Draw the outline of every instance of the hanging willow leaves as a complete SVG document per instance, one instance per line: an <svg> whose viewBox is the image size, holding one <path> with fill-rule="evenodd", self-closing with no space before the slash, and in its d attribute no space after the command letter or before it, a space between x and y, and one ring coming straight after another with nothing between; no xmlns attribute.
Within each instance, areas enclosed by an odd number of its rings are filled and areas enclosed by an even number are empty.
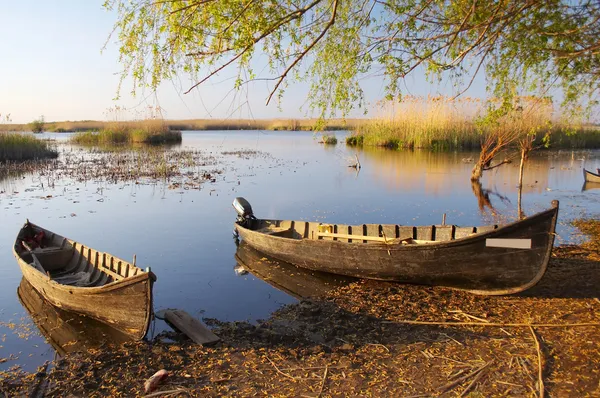
<svg viewBox="0 0 600 398"><path fill-rule="evenodd" d="M235 0L107 0L104 7L116 10L118 18L113 34L120 46L120 60L124 67L121 81L128 76L133 77L133 92L142 87L155 88L163 81L185 72L194 79L187 91L192 90L218 74L233 69L238 74L235 85L239 87L250 80L269 80L271 91L265 102L282 97L286 84L303 80L310 83L309 104L324 118L338 111L345 115L354 108L363 106L362 78L368 75L381 75L386 81L386 97L392 99L402 95L402 80L417 68L424 68L430 78L453 77L458 94L467 89L477 74L485 74L492 95L509 103L517 90L548 94L551 87L561 87L564 109L579 113L583 104L589 108L599 87L600 65L600 4L594 1L550 0L285 0L281 1ZM258 76L253 69L259 56L267 60L268 71Z"/></svg>

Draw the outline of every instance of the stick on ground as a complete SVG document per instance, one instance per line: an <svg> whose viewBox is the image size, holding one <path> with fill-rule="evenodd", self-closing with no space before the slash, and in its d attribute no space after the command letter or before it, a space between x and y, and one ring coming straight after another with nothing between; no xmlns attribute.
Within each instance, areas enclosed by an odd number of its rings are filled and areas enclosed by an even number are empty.
<svg viewBox="0 0 600 398"><path fill-rule="evenodd" d="M580 327L600 327L600 323L596 322L580 323L554 324L541 324L519 323L494 323L472 322L464 322L442 321L438 322L434 321L399 320L394 321L384 321L381 323L394 323L405 324L422 325L445 326L471 326L494 327L530 327L557 328Z"/></svg>
<svg viewBox="0 0 600 398"><path fill-rule="evenodd" d="M325 383L327 378L328 372L328 368L326 365L325 369L324 374L320 388L317 398L320 398L322 394Z"/></svg>
<svg viewBox="0 0 600 398"><path fill-rule="evenodd" d="M464 376L461 377L453 381L452 382L440 387L439 389L440 394L442 394L455 387L465 380L477 374L482 371L489 366L492 362L493 361L490 361L478 368Z"/></svg>
<svg viewBox="0 0 600 398"><path fill-rule="evenodd" d="M537 352L538 360L538 382L539 394L540 398L544 398L544 391L543 374L543 370L542 355L539 341L533 328L530 326L529 328L535 342Z"/></svg>

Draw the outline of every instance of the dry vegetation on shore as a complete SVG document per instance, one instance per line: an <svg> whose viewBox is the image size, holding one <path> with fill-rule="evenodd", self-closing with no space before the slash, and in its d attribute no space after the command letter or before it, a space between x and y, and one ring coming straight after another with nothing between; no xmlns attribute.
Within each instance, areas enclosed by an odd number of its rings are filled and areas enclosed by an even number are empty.
<svg viewBox="0 0 600 398"><path fill-rule="evenodd" d="M521 295L494 297L484 297L447 289L368 281L357 282L338 288L319 298L306 299L297 304L284 307L267 320L254 325L242 322L211 322L222 341L213 347L201 347L182 341L174 343L159 342L129 344L116 351L99 350L69 355L57 363L48 373L26 374L15 369L0 376L0 389L10 396L31 392L46 379L46 396L143 396L143 382L161 367L172 373L158 391L173 396L414 396L541 396L543 391L552 396L594 396L600 393L600 304L597 287L600 282L600 221L576 223L593 240L580 246L559 247L555 251L547 274L538 285Z"/></svg>
<svg viewBox="0 0 600 398"><path fill-rule="evenodd" d="M191 119L189 120L164 120L163 122L168 129L184 131L195 130L288 130L299 130L312 131L314 127L317 123L317 119L257 119L253 120L239 119ZM85 120L86 121L71 121L45 122L45 130L51 132L97 132L108 128L113 122ZM327 125L326 130L339 130L350 129L365 121L356 119L349 119L345 120L330 120ZM15 131L31 131L31 124L0 124L0 130ZM140 123L145 121L120 121L119 124L130 128L134 128Z"/></svg>
<svg viewBox="0 0 600 398"><path fill-rule="evenodd" d="M407 96L402 102L389 105L386 116L373 119L356 127L346 141L348 145L364 146L377 146L395 149L409 149L418 148L436 150L475 150L481 147L482 133L488 129L500 130L513 128L517 121L523 134L536 134L536 145L541 145L543 137L549 132L549 143L551 148L580 148L585 149L600 148L600 128L589 125L567 125L560 121L553 121L553 110L550 102L534 98L522 97L523 110L491 126L476 124L476 119L483 115L484 105L479 99L464 97L454 99L450 97L438 96L423 97Z"/></svg>

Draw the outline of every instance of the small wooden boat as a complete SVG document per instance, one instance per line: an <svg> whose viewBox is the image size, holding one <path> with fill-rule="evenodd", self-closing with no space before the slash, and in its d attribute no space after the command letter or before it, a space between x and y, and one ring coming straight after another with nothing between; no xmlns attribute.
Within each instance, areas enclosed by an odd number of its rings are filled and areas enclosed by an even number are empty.
<svg viewBox="0 0 600 398"><path fill-rule="evenodd" d="M584 168L583 170L584 178L586 182L599 183L600 183L600 170L597 170L599 174L594 173Z"/></svg>
<svg viewBox="0 0 600 398"><path fill-rule="evenodd" d="M253 275L289 295L298 299L309 297L316 297L321 296L332 289L349 283L354 279L343 276L300 268L280 260L265 257L263 253L257 251L243 241L239 243L235 256L237 264L236 273L241 269L249 272Z"/></svg>
<svg viewBox="0 0 600 398"><path fill-rule="evenodd" d="M147 332L152 316L152 287L156 277L149 269L145 271L126 261L106 253L102 253L33 224L28 221L18 234L13 251L25 279L48 301L56 307L86 315L109 325L124 332L135 339L142 339Z"/></svg>
<svg viewBox="0 0 600 398"><path fill-rule="evenodd" d="M108 345L117 345L132 340L130 336L106 324L79 314L62 310L54 306L47 301L23 278L17 290L18 297L21 303L30 315L40 332L59 355L63 356L68 353Z"/></svg>
<svg viewBox="0 0 600 398"><path fill-rule="evenodd" d="M442 286L468 290L476 294L495 295L517 293L535 285L545 273L553 245L558 211L558 201L553 201L551 208L520 221L500 226L495 225L480 227L460 227L453 225L438 225L416 226L365 224L356 226L302 221L258 219L254 217L250 204L242 198L235 198L234 207L238 213L235 228L240 238L256 249L271 256L307 269L363 278Z"/></svg>

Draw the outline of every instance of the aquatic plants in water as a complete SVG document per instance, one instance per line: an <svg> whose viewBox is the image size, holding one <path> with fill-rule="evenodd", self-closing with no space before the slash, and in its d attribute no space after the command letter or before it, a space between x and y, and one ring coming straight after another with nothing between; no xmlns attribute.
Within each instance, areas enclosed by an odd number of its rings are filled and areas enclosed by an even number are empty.
<svg viewBox="0 0 600 398"><path fill-rule="evenodd" d="M326 145L336 145L338 141L336 136L332 134L322 134L322 137L320 143L322 143Z"/></svg>

